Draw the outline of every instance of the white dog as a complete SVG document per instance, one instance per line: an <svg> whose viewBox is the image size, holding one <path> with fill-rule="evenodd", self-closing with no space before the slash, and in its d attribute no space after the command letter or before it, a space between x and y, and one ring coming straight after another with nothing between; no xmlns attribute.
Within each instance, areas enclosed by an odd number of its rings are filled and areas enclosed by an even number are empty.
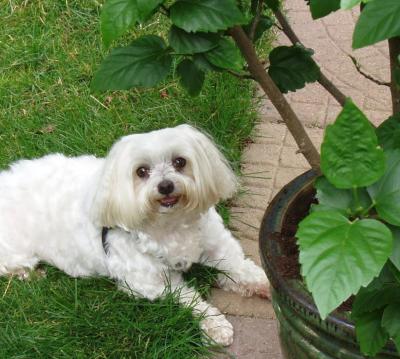
<svg viewBox="0 0 400 359"><path fill-rule="evenodd" d="M115 278L122 289L151 300L164 296L166 287L179 288L181 304L194 304L195 313L206 313L200 327L219 344L230 345L233 339L233 327L219 311L200 299L195 290L185 286L181 273L197 262L217 267L229 274L220 276L218 285L226 290L231 290L247 296L254 294L267 297L269 293L268 281L262 269L245 257L241 247L224 225L214 206L219 200L229 198L236 189L237 181L226 161L209 138L187 124L143 134L135 134L120 138L105 159L88 156L69 158L59 154L52 154L36 160L21 160L0 174L0 275L13 274L31 270L41 261L48 262L74 277L101 275Z"/></svg>

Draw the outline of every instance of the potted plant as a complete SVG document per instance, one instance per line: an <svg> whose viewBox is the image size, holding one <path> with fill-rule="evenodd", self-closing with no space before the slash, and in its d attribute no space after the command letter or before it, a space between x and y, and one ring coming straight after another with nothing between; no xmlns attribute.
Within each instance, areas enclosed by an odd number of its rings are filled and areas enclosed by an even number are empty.
<svg viewBox="0 0 400 359"><path fill-rule="evenodd" d="M101 29L106 47L137 24L143 24L156 16L167 16L171 22L168 39L152 34L137 38L127 46L113 49L105 59L94 76L92 87L94 91L117 90L155 86L171 75L178 77L182 86L193 96L199 94L206 74L211 71L225 71L235 76L256 80L278 111L313 170L297 179L280 193L266 212L260 237L260 244L264 265L274 287L273 294L278 317L281 321L282 342L288 358L361 358L365 355L377 355L382 358L399 357L396 347L400 347L400 313L398 309L400 282L400 129L400 1L394 0L308 0L313 17L318 18L340 9L346 10L358 5L363 8L353 36L353 48L361 48L388 39L390 49L393 116L375 130L361 111L325 77L312 57L313 52L303 46L279 8L279 0L252 0L246 1L224 0L106 0L101 16ZM335 124L327 129L320 157L297 116L282 94L299 89L316 80L344 107ZM275 25L287 35L294 46L278 46L270 52L267 64L257 56L257 41ZM347 304L352 314L329 314L350 297ZM298 258L292 263L294 270L288 270L285 261ZM293 303L293 308L289 310L283 303ZM292 213L301 206L301 213ZM286 272L292 272L289 281Z"/></svg>

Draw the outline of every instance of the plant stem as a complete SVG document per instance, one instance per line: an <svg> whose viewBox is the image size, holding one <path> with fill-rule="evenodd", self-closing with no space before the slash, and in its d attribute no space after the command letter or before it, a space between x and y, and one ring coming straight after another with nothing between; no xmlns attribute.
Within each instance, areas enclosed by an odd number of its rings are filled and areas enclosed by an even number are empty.
<svg viewBox="0 0 400 359"><path fill-rule="evenodd" d="M320 69L320 77L318 81L332 96L341 106L344 106L347 96L342 93L324 74ZM294 45L298 44L302 44L302 43L281 11L279 9L273 12L275 16L279 22L282 28L282 30L288 38L292 43Z"/></svg>
<svg viewBox="0 0 400 359"><path fill-rule="evenodd" d="M285 98L266 71L258 58L254 48L251 42L243 30L240 26L234 26L229 32L233 38L247 62L250 73L259 84L278 111L295 140L298 146L300 151L305 157L313 169L319 171L320 161L320 157L317 151L306 132L301 122Z"/></svg>
<svg viewBox="0 0 400 359"><path fill-rule="evenodd" d="M400 70L399 58L400 54L400 37L396 37L389 39L389 51L390 57L391 79L391 83L390 88L391 86L392 104L393 114L400 112L400 88L395 79L395 72Z"/></svg>

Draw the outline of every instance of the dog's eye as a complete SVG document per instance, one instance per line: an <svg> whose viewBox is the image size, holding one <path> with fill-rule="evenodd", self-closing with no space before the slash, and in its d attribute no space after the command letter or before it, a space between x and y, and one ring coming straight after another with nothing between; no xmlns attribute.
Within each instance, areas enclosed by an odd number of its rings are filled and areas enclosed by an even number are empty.
<svg viewBox="0 0 400 359"><path fill-rule="evenodd" d="M149 176L150 169L147 167L142 166L144 167L139 167L136 171L137 176L141 178L145 178L149 177Z"/></svg>
<svg viewBox="0 0 400 359"><path fill-rule="evenodd" d="M186 163L186 161L185 159L181 157L179 157L175 158L172 162L172 163L175 169L180 170L185 167Z"/></svg>

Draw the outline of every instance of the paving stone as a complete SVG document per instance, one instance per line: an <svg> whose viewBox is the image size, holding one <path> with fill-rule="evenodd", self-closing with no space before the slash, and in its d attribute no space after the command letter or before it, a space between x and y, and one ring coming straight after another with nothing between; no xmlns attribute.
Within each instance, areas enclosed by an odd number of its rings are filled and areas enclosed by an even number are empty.
<svg viewBox="0 0 400 359"><path fill-rule="evenodd" d="M240 359L283 359L283 358L280 348L276 321L265 319L254 319L237 316L228 316L228 320L232 323L235 331L235 337L234 342L231 347L227 348L230 355L221 355L217 358L232 358L232 357Z"/></svg>
<svg viewBox="0 0 400 359"><path fill-rule="evenodd" d="M253 318L275 319L275 315L270 301L269 300L257 297L243 297L234 293L225 291L214 287L208 302L217 307L222 313Z"/></svg>
<svg viewBox="0 0 400 359"><path fill-rule="evenodd" d="M239 230L243 230L243 225L253 229L258 232L262 218L263 218L264 211L259 209L232 207L231 210L231 217L230 226L234 229ZM257 240L258 236L254 239Z"/></svg>
<svg viewBox="0 0 400 359"><path fill-rule="evenodd" d="M314 127L322 127L324 123L327 104L302 103L292 103L292 106L295 112L298 116L301 121L305 126Z"/></svg>
<svg viewBox="0 0 400 359"><path fill-rule="evenodd" d="M253 163L242 163L242 175L243 175L241 180L245 188L249 186L260 187L272 187L272 184L275 172L279 162L279 157L274 165L267 164Z"/></svg>
<svg viewBox="0 0 400 359"><path fill-rule="evenodd" d="M278 169L278 171L275 180L274 188L279 189L280 189L285 185L298 176L306 171L306 169L298 168L288 168L282 167Z"/></svg>
<svg viewBox="0 0 400 359"><path fill-rule="evenodd" d="M283 147L282 150L279 164L283 167L298 168L309 168L309 164L308 163L302 154L297 152L297 149L294 147Z"/></svg>
<svg viewBox="0 0 400 359"><path fill-rule="evenodd" d="M257 264L261 267L261 262L259 250L258 237L257 240L252 240L244 238L242 238L241 240L240 238L240 243L246 255L246 258L250 258L251 259Z"/></svg>
<svg viewBox="0 0 400 359"><path fill-rule="evenodd" d="M307 103L311 103L319 105L323 105L327 104L329 95L326 91L325 92L319 83L312 83L306 85L306 87L291 94L291 102Z"/></svg>
<svg viewBox="0 0 400 359"><path fill-rule="evenodd" d="M255 143L245 149L243 153L242 160L244 163L261 164L271 164L273 165L278 163L281 146L279 145L271 145L260 143Z"/></svg>
<svg viewBox="0 0 400 359"><path fill-rule="evenodd" d="M322 142L323 135L324 131L323 129L315 128L306 128L306 130L311 140L316 147L318 149L319 149ZM297 147L297 145L292 135L288 132L286 137L285 140L285 146Z"/></svg>
<svg viewBox="0 0 400 359"><path fill-rule="evenodd" d="M282 126L278 124L270 122L263 122L256 125L254 132L253 137L256 143L267 144L275 144L280 145L284 139L287 131L286 126Z"/></svg>
<svg viewBox="0 0 400 359"><path fill-rule="evenodd" d="M391 115L390 111L372 110L367 110L365 109L364 111L368 119L376 126L378 126L386 119Z"/></svg>

